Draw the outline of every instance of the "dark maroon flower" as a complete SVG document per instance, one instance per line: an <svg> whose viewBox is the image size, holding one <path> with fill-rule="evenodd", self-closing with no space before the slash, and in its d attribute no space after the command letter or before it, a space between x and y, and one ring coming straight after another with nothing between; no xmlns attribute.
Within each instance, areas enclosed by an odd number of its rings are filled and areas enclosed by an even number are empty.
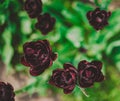
<svg viewBox="0 0 120 101"><path fill-rule="evenodd" d="M44 36L45 35L49 33L47 32L49 32L53 29L55 22L55 18L51 17L50 14L46 13L42 15L39 15L37 19L38 19L38 22L36 24L36 28L40 30Z"/></svg>
<svg viewBox="0 0 120 101"><path fill-rule="evenodd" d="M30 17L33 18L37 17L42 11L42 4L41 0L26 0L25 5L24 6L26 7L24 7Z"/></svg>
<svg viewBox="0 0 120 101"><path fill-rule="evenodd" d="M96 8L94 11L90 11L87 13L87 17L89 21L89 22L96 30L100 30L101 29L105 26L108 25L108 18L110 17L111 13L112 12L107 12L104 10L100 10L100 8Z"/></svg>
<svg viewBox="0 0 120 101"><path fill-rule="evenodd" d="M78 79L80 87L87 88L87 87L91 87L94 83L95 82L100 82L104 80L104 77L101 71L102 65L103 64L99 61L96 61L88 62L84 60L80 62L78 66Z"/></svg>
<svg viewBox="0 0 120 101"><path fill-rule="evenodd" d="M49 81L49 83L57 87L64 89L64 93L67 94L72 92L76 84L77 80L77 71L75 67L68 63L64 64L64 69L60 69L54 70L52 75Z"/></svg>
<svg viewBox="0 0 120 101"><path fill-rule="evenodd" d="M24 44L23 48L24 52L24 56L22 57L21 62L23 65L31 67L30 68L30 74L34 76L36 76L44 72L44 70L51 66L53 62L57 57L57 54L53 53L49 43L47 40L38 40L40 41L32 42L28 42Z"/></svg>
<svg viewBox="0 0 120 101"><path fill-rule="evenodd" d="M15 95L14 90L11 84L7 83L6 85L4 82L0 82L0 101L15 101L14 98Z"/></svg>

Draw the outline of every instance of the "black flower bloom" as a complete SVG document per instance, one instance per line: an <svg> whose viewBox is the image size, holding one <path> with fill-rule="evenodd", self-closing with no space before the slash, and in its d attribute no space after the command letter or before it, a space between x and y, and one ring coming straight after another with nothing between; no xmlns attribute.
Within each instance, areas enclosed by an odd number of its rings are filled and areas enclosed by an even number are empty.
<svg viewBox="0 0 120 101"><path fill-rule="evenodd" d="M26 0L24 7L30 17L33 18L37 17L39 14L40 16L40 14L42 11L42 4L41 0Z"/></svg>
<svg viewBox="0 0 120 101"><path fill-rule="evenodd" d="M99 30L103 28L104 26L108 25L108 18L110 17L111 13L112 12L107 12L104 10L100 10L100 8L97 8L93 11L89 11L86 15L88 19L90 24L97 30Z"/></svg>
<svg viewBox="0 0 120 101"><path fill-rule="evenodd" d="M38 76L40 74L44 72L44 70L51 66L54 60L57 58L57 54L56 54L52 52L52 48L50 46L49 42L46 40L40 40L36 42L28 42L24 44L23 48L24 52L24 56L22 57L21 62L23 65L31 67L30 68L30 74L34 76Z"/></svg>
<svg viewBox="0 0 120 101"><path fill-rule="evenodd" d="M50 14L46 13L42 15L39 15L37 19L38 19L38 22L36 24L36 28L40 30L44 36L45 35L49 33L47 32L49 32L53 29L55 22L55 18L51 17Z"/></svg>
<svg viewBox="0 0 120 101"><path fill-rule="evenodd" d="M99 61L96 61L88 62L84 60L80 62L78 66L78 79L80 87L87 88L87 87L91 87L94 83L95 82L100 82L104 80L104 77L101 71L102 65L103 64Z"/></svg>
<svg viewBox="0 0 120 101"><path fill-rule="evenodd" d="M0 82L0 101L15 101L14 98L15 95L14 90L11 84L7 83L6 85L4 82Z"/></svg>
<svg viewBox="0 0 120 101"><path fill-rule="evenodd" d="M68 63L67 63L65 64L64 65L64 69L60 69L54 70L52 75L49 81L50 84L63 89L65 94L68 94L72 92L76 84L77 80L77 71L75 67Z"/></svg>

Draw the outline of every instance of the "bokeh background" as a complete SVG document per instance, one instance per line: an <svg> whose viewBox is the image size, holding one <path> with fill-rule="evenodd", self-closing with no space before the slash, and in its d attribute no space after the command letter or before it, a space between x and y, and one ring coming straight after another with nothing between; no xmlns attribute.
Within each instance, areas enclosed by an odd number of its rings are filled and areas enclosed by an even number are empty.
<svg viewBox="0 0 120 101"><path fill-rule="evenodd" d="M51 31L47 36L43 36L40 31L35 28L36 19L30 19L24 9L24 0L0 0L0 80L11 83L16 91L16 101L120 101L120 0L42 0L43 4L43 13L47 12L51 14L52 16L56 18L56 23L53 31ZM48 84L49 77L54 69L59 68L63 68L63 63L68 62L72 63L77 68L78 63L82 60L86 60L90 61L94 60L98 60L102 61L103 65L102 71L107 79L101 83L95 83L92 88L87 88L86 92L91 96L87 98L81 91L78 87L75 88L72 94L66 95L63 93L62 89L59 89ZM30 41L40 40L42 39L48 39L53 49L53 51L58 52L58 58L50 68L46 70L43 74L37 77L33 77L29 75L29 69L21 64L20 63L20 59L23 54L23 50L22 47L25 42ZM94 8L99 7L102 9L113 12L109 20L109 25L104 28L103 30L99 31L94 30L89 24L86 15L87 11L96 9Z"/></svg>

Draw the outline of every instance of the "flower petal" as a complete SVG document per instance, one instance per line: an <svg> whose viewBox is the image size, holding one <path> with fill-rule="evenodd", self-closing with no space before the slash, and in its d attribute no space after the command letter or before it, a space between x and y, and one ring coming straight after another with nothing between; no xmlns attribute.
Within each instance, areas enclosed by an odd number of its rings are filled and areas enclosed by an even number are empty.
<svg viewBox="0 0 120 101"><path fill-rule="evenodd" d="M51 58L54 62L55 61L58 55L57 54L57 53L52 52Z"/></svg>
<svg viewBox="0 0 120 101"><path fill-rule="evenodd" d="M41 68L41 70L39 66L39 68L30 68L30 74L33 76L37 76L44 72L44 69Z"/></svg>
<svg viewBox="0 0 120 101"><path fill-rule="evenodd" d="M96 82L100 82L104 80L104 75L101 73L99 77L99 78L96 79Z"/></svg>
<svg viewBox="0 0 120 101"><path fill-rule="evenodd" d="M68 94L72 92L74 90L65 89L63 90L65 94Z"/></svg>
<svg viewBox="0 0 120 101"><path fill-rule="evenodd" d="M89 21L91 19L92 15L92 11L89 11L86 15Z"/></svg>
<svg viewBox="0 0 120 101"><path fill-rule="evenodd" d="M94 82L91 80L87 81L83 79L82 78L79 82L80 87L85 88L91 87L92 86Z"/></svg>
<svg viewBox="0 0 120 101"><path fill-rule="evenodd" d="M65 68L73 67L73 65L69 63L66 63L62 66Z"/></svg>
<svg viewBox="0 0 120 101"><path fill-rule="evenodd" d="M90 63L85 60L82 61L80 61L78 65L78 71L81 70L85 69L87 64L88 64Z"/></svg>
<svg viewBox="0 0 120 101"><path fill-rule="evenodd" d="M24 56L21 58L21 63L25 66L30 66L29 63L28 64Z"/></svg>
<svg viewBox="0 0 120 101"><path fill-rule="evenodd" d="M91 64L96 66L97 67L101 70L102 66L102 62L98 61L92 61Z"/></svg>

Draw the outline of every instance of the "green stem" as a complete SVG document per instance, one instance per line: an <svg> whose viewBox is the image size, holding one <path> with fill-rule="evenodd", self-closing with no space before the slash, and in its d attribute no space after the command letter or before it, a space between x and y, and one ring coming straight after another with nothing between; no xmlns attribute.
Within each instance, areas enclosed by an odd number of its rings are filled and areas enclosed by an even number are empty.
<svg viewBox="0 0 120 101"><path fill-rule="evenodd" d="M85 96L88 97L89 97L89 96L85 90L85 89L78 86L79 89L80 87L80 89Z"/></svg>
<svg viewBox="0 0 120 101"><path fill-rule="evenodd" d="M27 91L31 88L34 87L32 86L36 84L36 82L35 82L33 83L32 83L26 86L21 89L15 91L16 96L17 95L21 93L23 93Z"/></svg>

